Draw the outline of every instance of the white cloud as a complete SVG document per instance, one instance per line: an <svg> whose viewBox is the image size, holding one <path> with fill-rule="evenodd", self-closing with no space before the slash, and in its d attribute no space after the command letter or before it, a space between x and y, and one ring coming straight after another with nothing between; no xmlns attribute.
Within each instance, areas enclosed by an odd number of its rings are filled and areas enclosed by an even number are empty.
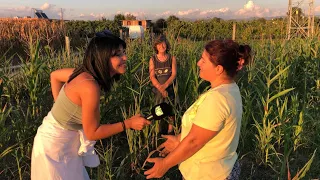
<svg viewBox="0 0 320 180"><path fill-rule="evenodd" d="M8 11L17 12L22 12L31 11L32 8L31 8L27 6L20 6L22 7L13 8L9 8L5 9Z"/></svg>
<svg viewBox="0 0 320 180"><path fill-rule="evenodd" d="M93 12L88 14L84 13L81 13L77 15L71 15L70 14L69 19L78 20L101 20L103 18L109 19L113 19L114 15L103 13L93 13Z"/></svg>
<svg viewBox="0 0 320 180"><path fill-rule="evenodd" d="M162 13L165 15L170 15L171 13L171 11L166 11Z"/></svg>
<svg viewBox="0 0 320 180"><path fill-rule="evenodd" d="M226 17L230 15L232 13L228 7L224 7L226 8L214 9L209 10L191 9L183 11L179 11L175 12L167 11L160 13L156 14L155 17L156 18L167 18L172 15L176 16L180 18L194 19L198 19L201 18L201 19L205 18L218 17L222 17L220 16Z"/></svg>
<svg viewBox="0 0 320 180"><path fill-rule="evenodd" d="M202 11L201 10L200 15L212 15L217 14L226 13L230 12L230 9L226 7L227 8L223 8L216 10L210 10Z"/></svg>
<svg viewBox="0 0 320 180"><path fill-rule="evenodd" d="M320 12L320 6L316 7L315 8L315 12Z"/></svg>
<svg viewBox="0 0 320 180"><path fill-rule="evenodd" d="M168 17L173 14L175 14L170 11L166 11L158 14L156 14L156 16L161 17Z"/></svg>
<svg viewBox="0 0 320 180"><path fill-rule="evenodd" d="M189 9L191 10L183 11L178 11L177 15L181 16L185 16L199 14L200 10L198 9Z"/></svg>
<svg viewBox="0 0 320 180"><path fill-rule="evenodd" d="M55 5L47 3L45 3L39 8L42 10L46 10L51 9L55 7Z"/></svg>
<svg viewBox="0 0 320 180"><path fill-rule="evenodd" d="M235 12L234 15L242 17L265 17L278 16L285 15L285 12L275 11L270 10L269 8L265 8L261 7L258 5L254 4L254 2L250 0L245 4L243 8Z"/></svg>
<svg viewBox="0 0 320 180"><path fill-rule="evenodd" d="M244 5L244 9L251 11L256 7L258 6L255 6L253 2L254 1L248 1L247 4ZM258 7L258 8L259 8L260 7Z"/></svg>
<svg viewBox="0 0 320 180"><path fill-rule="evenodd" d="M141 11L137 12L126 12L125 15L130 14L134 15L137 19L142 19L140 18L144 19L147 15L148 17L148 13Z"/></svg>
<svg viewBox="0 0 320 180"><path fill-rule="evenodd" d="M1 12L2 10L1 17L11 17L20 16L18 17L30 16L32 13L32 8L27 6L19 6L21 7L11 8L4 8L0 9Z"/></svg>
<svg viewBox="0 0 320 180"><path fill-rule="evenodd" d="M106 15L103 13L96 14L92 13L90 13L90 16L94 17L92 18L100 19L105 17Z"/></svg>

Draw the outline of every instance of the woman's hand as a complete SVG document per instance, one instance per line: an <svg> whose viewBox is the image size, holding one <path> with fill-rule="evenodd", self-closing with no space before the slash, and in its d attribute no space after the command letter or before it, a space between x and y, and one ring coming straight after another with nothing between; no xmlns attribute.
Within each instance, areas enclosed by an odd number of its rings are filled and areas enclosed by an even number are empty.
<svg viewBox="0 0 320 180"><path fill-rule="evenodd" d="M168 92L166 90L167 86L164 84L158 84L156 87L157 89L161 94L163 98L169 97L168 96Z"/></svg>
<svg viewBox="0 0 320 180"><path fill-rule="evenodd" d="M161 93L165 91L167 87L165 84L158 84L156 87Z"/></svg>
<svg viewBox="0 0 320 180"><path fill-rule="evenodd" d="M159 178L163 176L169 169L167 165L166 166L165 162L163 158L150 158L146 160L149 162L154 163L153 167L150 169L146 171L145 171L144 175L147 175L147 179L155 178Z"/></svg>
<svg viewBox="0 0 320 180"><path fill-rule="evenodd" d="M160 156L164 157L171 152L179 145L180 141L178 136L168 135L162 135L162 137L167 139L166 142L163 143L156 149L160 150Z"/></svg>
<svg viewBox="0 0 320 180"><path fill-rule="evenodd" d="M161 92L162 97L164 98L168 97L168 92L165 90Z"/></svg>
<svg viewBox="0 0 320 180"><path fill-rule="evenodd" d="M137 130L142 130L146 125L150 125L151 123L151 122L142 117L140 114L138 114L124 121L125 125L127 129L129 128Z"/></svg>

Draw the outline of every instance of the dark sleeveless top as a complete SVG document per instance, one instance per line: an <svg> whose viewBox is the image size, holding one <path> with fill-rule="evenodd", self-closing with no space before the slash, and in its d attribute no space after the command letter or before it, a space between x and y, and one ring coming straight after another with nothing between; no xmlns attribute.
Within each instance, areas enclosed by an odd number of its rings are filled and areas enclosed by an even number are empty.
<svg viewBox="0 0 320 180"><path fill-rule="evenodd" d="M157 55L153 55L152 58L154 64L155 74L156 78L160 84L164 84L170 77L172 73L172 57L169 53L168 56L166 60L164 61L163 62L158 59Z"/></svg>

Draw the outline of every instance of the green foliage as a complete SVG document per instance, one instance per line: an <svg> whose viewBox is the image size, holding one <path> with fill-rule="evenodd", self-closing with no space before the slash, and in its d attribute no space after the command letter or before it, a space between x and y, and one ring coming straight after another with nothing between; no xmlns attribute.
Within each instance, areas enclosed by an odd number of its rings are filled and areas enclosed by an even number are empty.
<svg viewBox="0 0 320 180"><path fill-rule="evenodd" d="M125 20L136 20L136 17L132 14L128 13L130 14L126 14L125 16Z"/></svg>
<svg viewBox="0 0 320 180"><path fill-rule="evenodd" d="M171 23L175 21L179 21L180 19L177 17L173 15L170 16L165 20L169 23Z"/></svg>
<svg viewBox="0 0 320 180"><path fill-rule="evenodd" d="M156 21L153 28L154 33L158 34L159 33L163 33L163 31L166 27L167 29L167 23L165 19L161 18L157 20Z"/></svg>
<svg viewBox="0 0 320 180"><path fill-rule="evenodd" d="M117 14L114 16L114 20L117 24L118 23L119 26L122 26L122 22L120 21L125 20L125 16L122 14Z"/></svg>
<svg viewBox="0 0 320 180"><path fill-rule="evenodd" d="M232 35L232 31L233 23L236 22L236 39L244 40L255 39L264 39L268 38L277 39L281 39L285 38L286 34L286 20L278 19L269 20L261 19L254 20L248 21L243 21L223 20L219 18L213 18L206 20L198 20L193 22L189 21L173 20L175 21L167 21L169 27L167 28L176 29L175 33L179 33L177 30L183 27L183 29L180 33L181 37L194 39L198 40L219 39L231 39Z"/></svg>

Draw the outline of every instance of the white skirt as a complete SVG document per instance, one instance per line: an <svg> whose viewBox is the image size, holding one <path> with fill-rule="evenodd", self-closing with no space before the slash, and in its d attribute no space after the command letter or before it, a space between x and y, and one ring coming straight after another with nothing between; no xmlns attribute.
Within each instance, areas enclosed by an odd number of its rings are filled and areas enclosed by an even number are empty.
<svg viewBox="0 0 320 180"><path fill-rule="evenodd" d="M84 166L95 167L99 165L99 158L94 150L95 141L90 141L86 139L82 130L78 131L72 131L65 129L60 126L49 112L47 116L44 119L42 125L38 129L37 133L34 139L31 162L31 179L34 180L83 180L88 180L90 179Z"/></svg>

